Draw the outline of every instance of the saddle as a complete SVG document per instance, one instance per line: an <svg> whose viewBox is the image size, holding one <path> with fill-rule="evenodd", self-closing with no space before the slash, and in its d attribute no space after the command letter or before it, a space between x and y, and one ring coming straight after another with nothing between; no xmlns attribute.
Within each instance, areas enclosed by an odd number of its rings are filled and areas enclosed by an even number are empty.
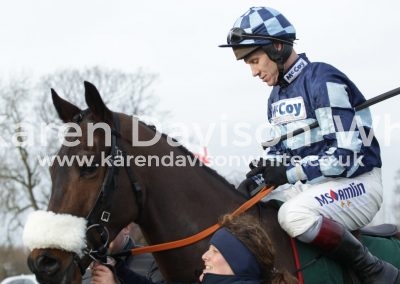
<svg viewBox="0 0 400 284"><path fill-rule="evenodd" d="M367 226L353 232L354 236L363 235L377 237L385 237L387 238L392 237L396 237L399 233L397 226L393 224L385 223L386 224L382 224L374 226Z"/></svg>

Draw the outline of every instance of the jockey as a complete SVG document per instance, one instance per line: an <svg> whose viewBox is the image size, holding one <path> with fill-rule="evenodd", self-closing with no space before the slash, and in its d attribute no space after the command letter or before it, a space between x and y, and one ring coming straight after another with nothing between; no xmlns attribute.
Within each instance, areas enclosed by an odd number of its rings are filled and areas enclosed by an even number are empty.
<svg viewBox="0 0 400 284"><path fill-rule="evenodd" d="M273 9L264 7L253 7L237 19L228 35L227 43L219 47L231 47L237 60L243 60L250 68L253 76L258 78L273 88L268 100L268 118L275 132L275 138L299 128L304 128L317 121L320 126L283 141L272 143L268 149L266 160L261 159L256 167L247 175L248 179L241 183L247 186L256 180L257 175L261 174L266 185L277 187L267 198L278 199L284 202L278 213L278 220L283 229L292 237L313 245L339 261L352 267L359 276L363 283L400 283L399 269L373 256L349 231L368 225L380 208L383 197L383 191L381 177L381 161L379 144L373 134L371 114L369 108L356 112L355 107L366 100L353 82L343 73L331 65L311 62L305 54L297 54L292 47L296 37L295 28L281 13Z"/></svg>

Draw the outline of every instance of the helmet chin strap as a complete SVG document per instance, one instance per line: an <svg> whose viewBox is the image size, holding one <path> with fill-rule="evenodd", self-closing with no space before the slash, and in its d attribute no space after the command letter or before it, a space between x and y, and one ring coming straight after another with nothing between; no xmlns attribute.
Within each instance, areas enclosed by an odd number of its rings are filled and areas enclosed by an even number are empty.
<svg viewBox="0 0 400 284"><path fill-rule="evenodd" d="M284 73L284 64L287 60L291 54L293 49L292 45L287 44L285 43L281 43L282 47L281 49L278 49L275 44L271 44L262 46L263 51L267 54L269 58L277 64L278 72L279 72L277 84L283 87L287 86L289 84L283 79Z"/></svg>

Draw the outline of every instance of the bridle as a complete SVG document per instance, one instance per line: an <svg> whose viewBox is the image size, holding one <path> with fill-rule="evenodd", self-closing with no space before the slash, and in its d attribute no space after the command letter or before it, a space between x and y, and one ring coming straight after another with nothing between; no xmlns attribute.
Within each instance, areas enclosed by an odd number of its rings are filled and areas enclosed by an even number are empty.
<svg viewBox="0 0 400 284"><path fill-rule="evenodd" d="M74 258L83 275L85 271L85 265L83 264L88 257L94 261L105 263L107 262L107 251L110 241L109 232L106 225L110 222L111 214L111 198L118 186L118 181L119 167L115 165L115 161L119 159L127 160L126 152L121 148L120 141L121 136L120 131L120 124L119 119L116 115L112 113L111 136L111 148L109 161L105 176L95 203L86 218L87 222L87 228L86 237L93 233L97 234L101 242L99 246L90 246L88 242L86 249L83 250L84 254L80 259L77 255ZM138 219L142 210L142 191L137 178L131 168L124 163L123 164L125 169L135 196L136 203L138 210ZM74 116L74 122L80 123L91 110L87 109Z"/></svg>

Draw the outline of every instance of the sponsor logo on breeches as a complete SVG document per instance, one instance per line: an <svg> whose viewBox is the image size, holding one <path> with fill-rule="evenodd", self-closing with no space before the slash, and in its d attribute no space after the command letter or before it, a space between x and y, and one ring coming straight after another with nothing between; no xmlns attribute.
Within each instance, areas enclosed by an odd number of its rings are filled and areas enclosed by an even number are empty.
<svg viewBox="0 0 400 284"><path fill-rule="evenodd" d="M329 192L324 193L319 196L315 196L314 198L319 202L320 206L324 206L332 203L340 201L341 202L345 201L349 201L351 199L365 194L366 192L365 188L363 183L357 183L359 184L352 183L348 185L348 186L341 189L337 189L337 190L330 189Z"/></svg>

